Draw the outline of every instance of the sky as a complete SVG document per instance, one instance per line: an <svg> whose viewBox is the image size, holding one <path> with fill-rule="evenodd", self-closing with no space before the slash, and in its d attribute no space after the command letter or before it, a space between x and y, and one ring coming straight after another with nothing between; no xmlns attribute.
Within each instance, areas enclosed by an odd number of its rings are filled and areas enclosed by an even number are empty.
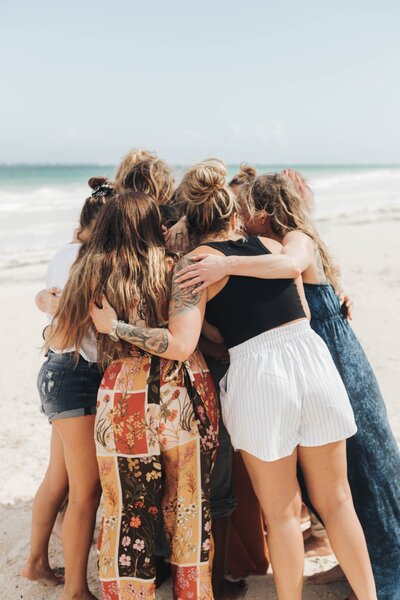
<svg viewBox="0 0 400 600"><path fill-rule="evenodd" d="M58 2L51 0L0 0L0 49L3 60L0 69L0 163L116 163L131 147L147 147L174 164L187 164L213 155L233 164L245 160L255 163L327 164L400 163L400 3L396 0L337 0L333 2L288 0L141 0L66 0Z"/></svg>

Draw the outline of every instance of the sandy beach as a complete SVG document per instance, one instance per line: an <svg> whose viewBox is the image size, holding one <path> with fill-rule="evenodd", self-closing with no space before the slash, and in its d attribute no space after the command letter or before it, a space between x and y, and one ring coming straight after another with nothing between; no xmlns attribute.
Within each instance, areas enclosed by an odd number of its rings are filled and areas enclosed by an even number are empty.
<svg viewBox="0 0 400 600"><path fill-rule="evenodd" d="M36 383L36 376L42 361L40 350L42 329L45 319L37 310L34 304L35 293L44 286L46 264L31 268L2 271L0 283L0 309L2 316L2 366L0 380L3 403L0 442L3 486L0 491L0 515L2 548L0 568L0 599L5 600L56 600L60 590L39 587L24 580L18 575L28 551L31 501L47 465L50 428L45 418L40 414ZM376 212L376 218L356 216L319 222L319 228L332 252L342 266L344 290L354 299L353 325L363 344L380 382L396 438L400 443L400 415L397 392L400 388L400 346L398 342L400 331L400 272L398 266L400 251L400 210L393 208L389 211ZM305 586L303 597L307 600L342 599L346 598L347 586L342 583L329 586ZM271 575L251 578L247 597L253 600L264 598L275 599ZM334 557L307 560L306 572L310 573L334 564ZM94 547L90 559L90 584L93 592L100 597L96 574L95 553ZM51 563L56 566L63 565L59 540L54 538L51 549ZM167 584L156 595L160 600L172 597Z"/></svg>

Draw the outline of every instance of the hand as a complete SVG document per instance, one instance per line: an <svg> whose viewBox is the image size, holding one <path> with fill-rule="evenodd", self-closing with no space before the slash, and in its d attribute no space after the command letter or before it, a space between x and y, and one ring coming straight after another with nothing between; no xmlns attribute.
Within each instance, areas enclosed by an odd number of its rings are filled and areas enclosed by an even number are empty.
<svg viewBox="0 0 400 600"><path fill-rule="evenodd" d="M213 254L199 254L190 256L190 260L198 262L187 266L177 273L175 279L176 283L182 288L186 288L199 285L192 290L193 295L198 293L205 289L214 283L221 280L228 275L228 266L226 257L221 256L217 256Z"/></svg>
<svg viewBox="0 0 400 600"><path fill-rule="evenodd" d="M58 309L60 301L60 296L62 292L59 288L51 287L51 288L43 290L38 293L36 297L36 303L40 311L50 314L53 318L56 313Z"/></svg>
<svg viewBox="0 0 400 600"><path fill-rule="evenodd" d="M339 296L339 298L341 306L341 312L347 319L348 320L352 320L352 310L353 302L351 298L347 295L342 292Z"/></svg>
<svg viewBox="0 0 400 600"><path fill-rule="evenodd" d="M113 308L109 303L106 297L104 295L102 298L102 306L100 309L96 304L92 303L90 306L90 314L93 321L94 325L98 332L102 333L109 334L112 328L113 321L118 320L117 314Z"/></svg>
<svg viewBox="0 0 400 600"><path fill-rule="evenodd" d="M164 231L163 232L165 242L168 249L175 251L187 252L190 247L190 243L187 225L185 218L180 220L168 230Z"/></svg>

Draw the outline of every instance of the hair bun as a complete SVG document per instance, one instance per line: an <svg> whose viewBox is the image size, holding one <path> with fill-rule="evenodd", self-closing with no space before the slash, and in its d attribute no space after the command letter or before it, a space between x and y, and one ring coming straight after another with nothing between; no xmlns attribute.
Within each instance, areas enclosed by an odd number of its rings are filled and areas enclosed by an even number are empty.
<svg viewBox="0 0 400 600"><path fill-rule="evenodd" d="M94 176L90 178L89 177L88 184L91 189L94 189L100 186L105 185L109 185L110 183L107 177L98 176Z"/></svg>
<svg viewBox="0 0 400 600"><path fill-rule="evenodd" d="M205 160L191 168L184 176L184 183L187 194L194 200L201 204L207 201L209 197L217 191L223 190L226 185L226 167L224 162L218 159L213 158Z"/></svg>

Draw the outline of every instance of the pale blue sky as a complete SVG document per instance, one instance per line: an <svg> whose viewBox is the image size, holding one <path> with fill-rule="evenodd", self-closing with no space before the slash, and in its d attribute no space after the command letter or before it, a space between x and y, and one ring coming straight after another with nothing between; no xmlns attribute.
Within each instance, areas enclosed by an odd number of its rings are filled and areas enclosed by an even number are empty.
<svg viewBox="0 0 400 600"><path fill-rule="evenodd" d="M260 163L400 163L400 3L396 0L277 1L185 0L72 0L61 2L50 0L2 0L0 41L2 54L0 98L0 162L116 162L131 147L142 146L154 150L172 163L189 163L213 154L233 163L245 160Z"/></svg>

